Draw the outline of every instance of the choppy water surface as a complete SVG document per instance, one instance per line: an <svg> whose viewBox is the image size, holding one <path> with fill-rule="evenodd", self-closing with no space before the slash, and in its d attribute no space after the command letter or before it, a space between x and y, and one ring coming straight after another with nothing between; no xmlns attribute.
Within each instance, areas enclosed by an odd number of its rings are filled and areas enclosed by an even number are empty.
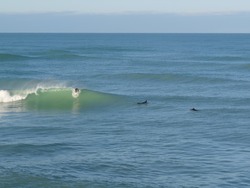
<svg viewBox="0 0 250 188"><path fill-rule="evenodd" d="M249 116L250 106L250 35L246 34L0 34L0 187L148 187L250 187L250 120ZM80 89L79 95L75 97L73 92L76 87ZM148 100L147 104L136 104ZM194 107L199 111L189 111Z"/></svg>

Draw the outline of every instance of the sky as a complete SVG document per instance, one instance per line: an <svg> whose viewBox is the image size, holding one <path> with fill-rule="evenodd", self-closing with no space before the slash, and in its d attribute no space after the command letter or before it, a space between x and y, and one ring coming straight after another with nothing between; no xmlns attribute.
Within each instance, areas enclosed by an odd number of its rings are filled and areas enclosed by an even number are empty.
<svg viewBox="0 0 250 188"><path fill-rule="evenodd" d="M250 33L250 0L0 0L0 32L68 32L103 33L194 33Z"/></svg>

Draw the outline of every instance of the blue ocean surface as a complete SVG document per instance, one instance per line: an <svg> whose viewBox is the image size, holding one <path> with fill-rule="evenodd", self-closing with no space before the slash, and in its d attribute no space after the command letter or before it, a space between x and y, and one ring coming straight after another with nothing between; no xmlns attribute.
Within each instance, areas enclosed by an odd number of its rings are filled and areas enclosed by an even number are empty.
<svg viewBox="0 0 250 188"><path fill-rule="evenodd" d="M60 187L117 188L208 187L250 187L250 38L250 34L27 34L2 34L0 36L0 188ZM80 93L74 93L74 88L79 88ZM147 104L140 104L146 100ZM198 111L189 110L194 108Z"/></svg>

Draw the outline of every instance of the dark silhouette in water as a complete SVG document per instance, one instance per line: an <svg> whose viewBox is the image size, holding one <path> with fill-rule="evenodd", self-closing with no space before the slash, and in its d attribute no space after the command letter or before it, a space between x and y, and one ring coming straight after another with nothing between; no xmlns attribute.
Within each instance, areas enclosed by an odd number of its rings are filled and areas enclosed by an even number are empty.
<svg viewBox="0 0 250 188"><path fill-rule="evenodd" d="M78 88L75 88L75 91L76 93L80 91L79 90Z"/></svg>
<svg viewBox="0 0 250 188"><path fill-rule="evenodd" d="M148 103L146 99L145 101L141 102L136 103L138 104L147 104Z"/></svg>
<svg viewBox="0 0 250 188"><path fill-rule="evenodd" d="M199 111L195 108L191 108L193 109L189 109L192 111Z"/></svg>

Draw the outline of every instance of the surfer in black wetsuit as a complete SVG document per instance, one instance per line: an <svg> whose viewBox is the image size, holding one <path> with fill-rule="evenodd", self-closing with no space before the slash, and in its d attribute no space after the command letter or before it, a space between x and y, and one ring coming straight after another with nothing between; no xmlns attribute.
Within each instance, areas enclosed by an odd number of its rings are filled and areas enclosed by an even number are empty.
<svg viewBox="0 0 250 188"><path fill-rule="evenodd" d="M147 104L148 103L146 99L145 101L141 102L136 103L138 104Z"/></svg>
<svg viewBox="0 0 250 188"><path fill-rule="evenodd" d="M193 109L189 109L192 111L199 111L195 108L191 108Z"/></svg>

